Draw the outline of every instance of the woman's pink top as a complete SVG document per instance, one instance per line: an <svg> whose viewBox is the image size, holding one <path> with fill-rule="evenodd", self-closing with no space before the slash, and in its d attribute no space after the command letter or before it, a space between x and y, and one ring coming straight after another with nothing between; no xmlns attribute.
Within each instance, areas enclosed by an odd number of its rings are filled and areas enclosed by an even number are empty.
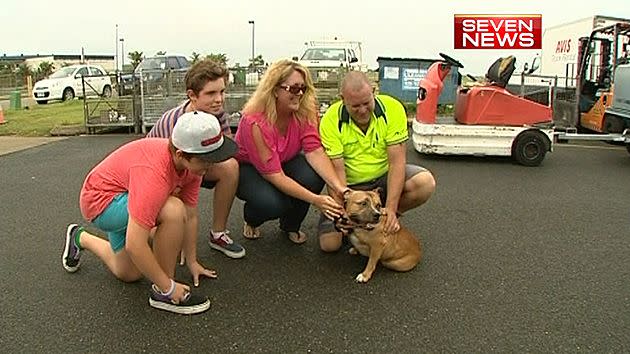
<svg viewBox="0 0 630 354"><path fill-rule="evenodd" d="M238 161L251 163L261 174L271 174L281 172L281 164L291 159L303 150L306 153L316 150L322 146L317 126L306 122L301 122L294 118L290 119L285 136L281 134L276 127L267 120L265 113L257 113L242 116L235 138L240 150L236 156ZM264 141L271 151L271 155L269 159L265 161L261 159L254 142L252 131L252 127L256 124L260 127Z"/></svg>

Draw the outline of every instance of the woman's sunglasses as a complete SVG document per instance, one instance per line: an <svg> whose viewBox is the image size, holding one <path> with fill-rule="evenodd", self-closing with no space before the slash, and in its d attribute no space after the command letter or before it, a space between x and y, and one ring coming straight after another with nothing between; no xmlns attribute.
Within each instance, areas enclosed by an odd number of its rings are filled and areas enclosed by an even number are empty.
<svg viewBox="0 0 630 354"><path fill-rule="evenodd" d="M307 92L307 86L305 85L290 85L292 86L286 85L279 85L278 87L283 89L288 92L294 95L301 95Z"/></svg>

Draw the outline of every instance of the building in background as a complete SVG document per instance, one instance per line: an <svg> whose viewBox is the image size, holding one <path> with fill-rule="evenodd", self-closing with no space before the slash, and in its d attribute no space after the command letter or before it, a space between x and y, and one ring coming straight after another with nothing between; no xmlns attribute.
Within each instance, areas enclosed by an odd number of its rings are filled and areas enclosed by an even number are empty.
<svg viewBox="0 0 630 354"><path fill-rule="evenodd" d="M5 55L0 56L0 62L17 65L20 65L24 63L32 70L37 69L42 62L47 62L52 63L55 69L57 69L64 66L82 63L100 65L107 71L112 73L115 69L115 64L114 55L92 55L70 54L44 54L26 55L22 54L18 55Z"/></svg>

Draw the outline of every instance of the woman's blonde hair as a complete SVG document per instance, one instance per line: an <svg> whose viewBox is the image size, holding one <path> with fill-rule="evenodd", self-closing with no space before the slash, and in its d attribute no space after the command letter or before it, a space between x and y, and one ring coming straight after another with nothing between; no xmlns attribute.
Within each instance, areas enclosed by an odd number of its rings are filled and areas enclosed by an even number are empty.
<svg viewBox="0 0 630 354"><path fill-rule="evenodd" d="M299 121L314 124L317 122L317 108L315 88L308 69L302 65L292 60L283 59L273 63L266 71L252 96L245 105L243 109L243 114L251 114L264 112L268 120L273 124L277 120L276 97L274 94L276 88L290 76L294 71L298 71L303 77L307 88L300 99L299 107L296 116Z"/></svg>

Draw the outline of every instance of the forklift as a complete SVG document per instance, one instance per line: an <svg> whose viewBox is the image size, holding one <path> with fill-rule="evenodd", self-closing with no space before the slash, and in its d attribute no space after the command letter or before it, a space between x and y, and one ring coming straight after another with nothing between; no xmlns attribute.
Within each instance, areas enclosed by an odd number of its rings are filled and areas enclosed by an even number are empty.
<svg viewBox="0 0 630 354"><path fill-rule="evenodd" d="M630 24L624 23L618 23L613 25L594 30L589 37L580 38L578 50L578 69L576 89L576 97L577 103L575 107L578 120L577 128L581 131L612 134L622 133L625 129L630 128L630 121L627 117L617 114L610 110L612 105L616 86L625 86L630 85L625 75L619 75L619 81L616 83L616 72L619 66L628 62L628 46L630 42Z"/></svg>

